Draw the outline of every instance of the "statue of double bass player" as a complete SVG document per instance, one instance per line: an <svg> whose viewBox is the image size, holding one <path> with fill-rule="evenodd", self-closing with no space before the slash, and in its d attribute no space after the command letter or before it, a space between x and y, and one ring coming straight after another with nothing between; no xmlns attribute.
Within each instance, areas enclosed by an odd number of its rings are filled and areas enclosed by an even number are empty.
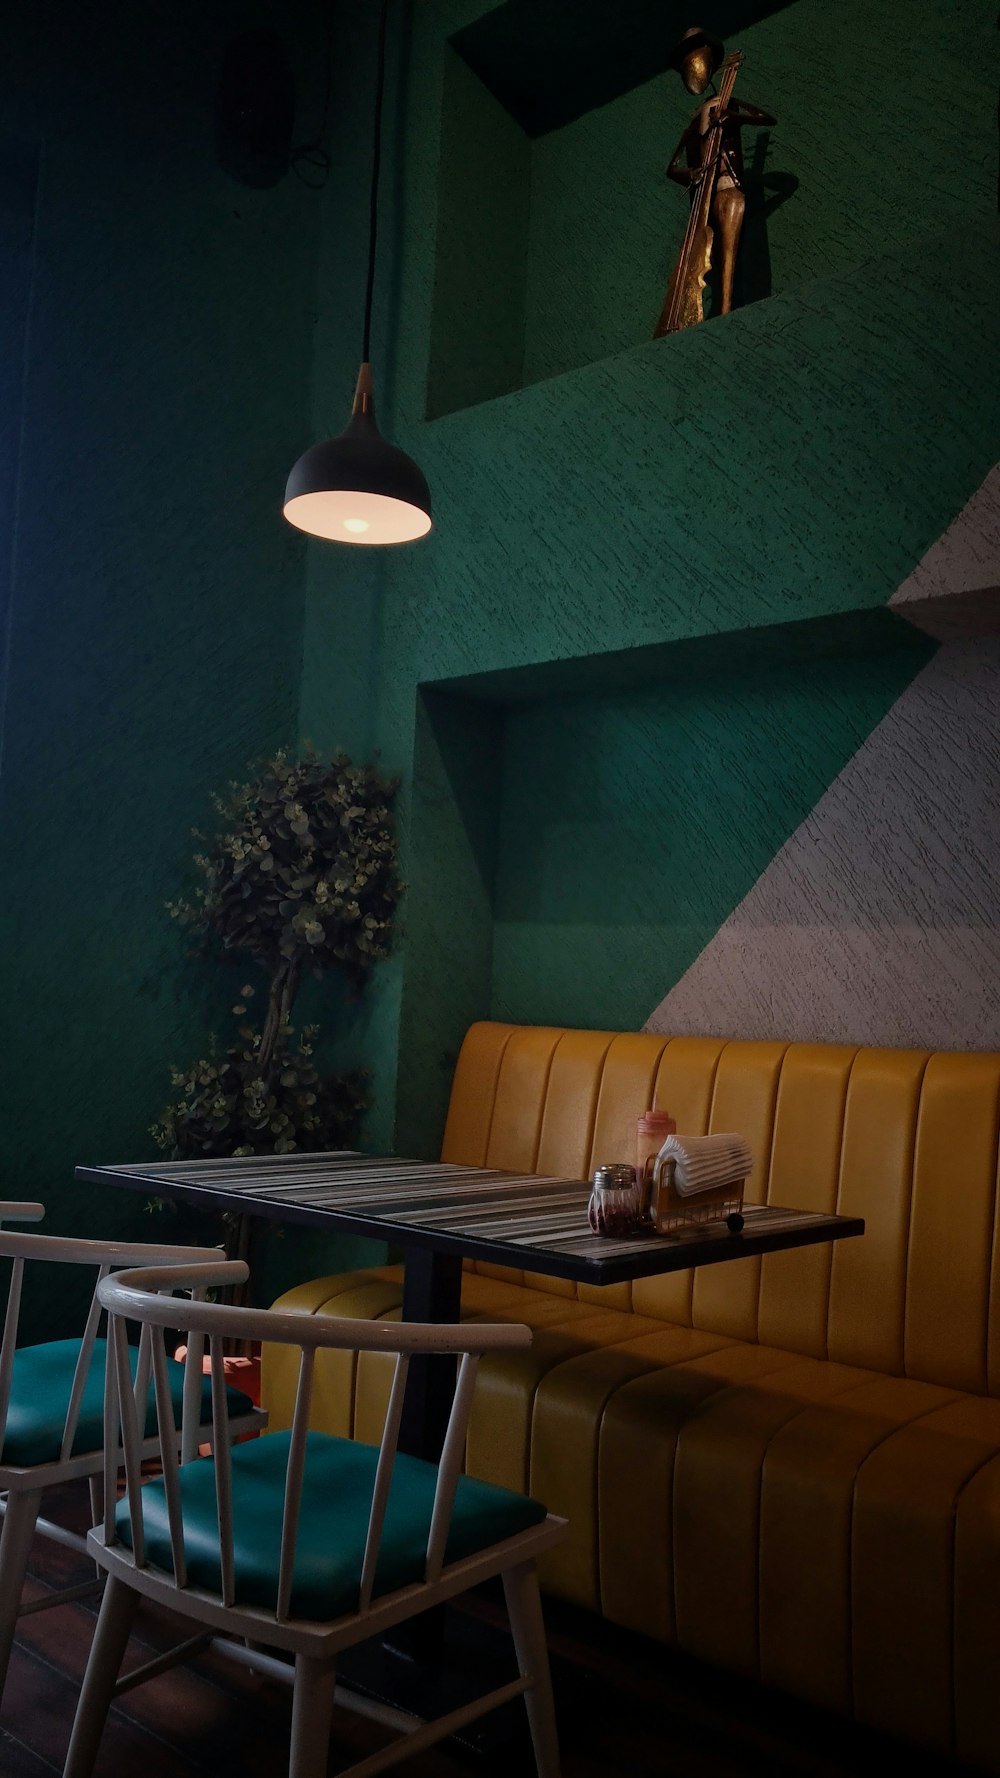
<svg viewBox="0 0 1000 1778"><path fill-rule="evenodd" d="M656 338L704 319L703 293L709 271L715 276L719 313L728 313L732 307L733 280L746 203L741 131L746 126L770 127L777 121L770 113L732 96L732 88L743 57L738 54L727 57L719 92L697 108L679 143L668 168L668 177L690 188L690 210L683 243L654 332ZM703 95L725 59L724 45L708 31L693 27L684 33L667 62L678 70L689 93Z"/></svg>

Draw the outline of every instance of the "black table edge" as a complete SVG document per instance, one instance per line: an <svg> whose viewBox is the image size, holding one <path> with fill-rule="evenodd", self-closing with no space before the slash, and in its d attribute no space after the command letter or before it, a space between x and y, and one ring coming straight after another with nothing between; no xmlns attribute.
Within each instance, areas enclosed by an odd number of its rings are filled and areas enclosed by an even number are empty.
<svg viewBox="0 0 1000 1778"><path fill-rule="evenodd" d="M719 1229L704 1239L713 1248L711 1259L693 1257L690 1239L667 1248L668 1237L650 1236L649 1258L632 1253L616 1259L612 1251L596 1260L547 1252L541 1254L523 1245L419 1228L351 1212L298 1206L285 1200L275 1203L260 1197L234 1197L234 1193L112 1167L77 1166L74 1176L81 1182L123 1186L146 1195L242 1215L366 1236L385 1245L423 1248L587 1284L605 1286L692 1268L701 1263L715 1264L862 1235L866 1227L863 1218L826 1215L813 1227L758 1233L751 1230L735 1235ZM607 1237L609 1250L616 1244L613 1237Z"/></svg>

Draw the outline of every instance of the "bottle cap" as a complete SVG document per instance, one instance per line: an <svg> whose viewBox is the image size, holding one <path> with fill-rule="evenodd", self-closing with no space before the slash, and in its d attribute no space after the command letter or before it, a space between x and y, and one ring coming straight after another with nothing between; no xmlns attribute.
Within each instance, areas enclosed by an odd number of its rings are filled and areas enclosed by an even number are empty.
<svg viewBox="0 0 1000 1778"><path fill-rule="evenodd" d="M650 1109L638 1118L638 1133L651 1135L660 1133L671 1134L676 1132L676 1121L667 1111L663 1110Z"/></svg>

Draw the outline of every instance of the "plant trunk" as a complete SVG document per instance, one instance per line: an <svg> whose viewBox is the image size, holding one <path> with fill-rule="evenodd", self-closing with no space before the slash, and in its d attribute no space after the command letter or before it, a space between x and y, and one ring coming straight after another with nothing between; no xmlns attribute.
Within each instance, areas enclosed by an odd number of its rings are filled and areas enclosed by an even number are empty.
<svg viewBox="0 0 1000 1778"><path fill-rule="evenodd" d="M299 965L297 960L282 960L271 979L268 1008L257 1059L260 1075L269 1086L273 1069L275 1054L278 1047L283 1026L289 1020L299 981Z"/></svg>

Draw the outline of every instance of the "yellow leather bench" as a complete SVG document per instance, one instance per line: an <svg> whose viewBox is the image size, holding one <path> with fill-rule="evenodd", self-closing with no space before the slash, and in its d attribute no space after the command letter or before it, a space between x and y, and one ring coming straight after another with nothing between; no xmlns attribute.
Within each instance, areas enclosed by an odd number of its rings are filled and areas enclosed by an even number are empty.
<svg viewBox="0 0 1000 1778"><path fill-rule="evenodd" d="M748 1198L864 1216L865 1237L603 1290L484 1266L465 1274L463 1314L528 1322L537 1332L531 1349L483 1363L466 1459L472 1474L532 1491L571 1521L571 1540L547 1560L547 1589L622 1624L921 1744L1000 1773L1000 1275L997 1170L1000 1056L618 1034L480 1023L468 1032L456 1070L442 1156L452 1162L585 1177L597 1162L631 1156L637 1115L652 1103L672 1111L682 1132L740 1129L758 1158ZM386 1400L384 1367L331 1354L316 1394L321 1425L374 1441ZM391 1266L309 1282L281 1298L281 1307L309 1314L398 1316L401 1273ZM273 1348L264 1353L263 1397L274 1428L290 1423L293 1383Z"/></svg>

